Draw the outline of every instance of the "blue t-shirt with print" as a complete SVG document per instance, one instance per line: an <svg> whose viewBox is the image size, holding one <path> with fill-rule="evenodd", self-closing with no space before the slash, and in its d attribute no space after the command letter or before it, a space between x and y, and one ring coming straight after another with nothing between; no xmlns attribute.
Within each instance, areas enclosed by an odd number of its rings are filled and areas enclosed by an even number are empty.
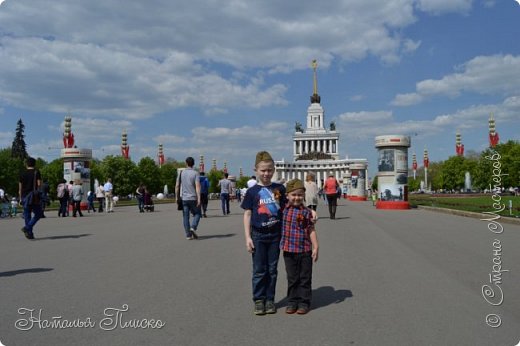
<svg viewBox="0 0 520 346"><path fill-rule="evenodd" d="M268 233L281 232L281 228L283 212L286 203L285 188L282 184L273 183L269 186L255 185L247 189L244 199L241 205L243 209L252 211L251 216L251 226L254 231Z"/></svg>

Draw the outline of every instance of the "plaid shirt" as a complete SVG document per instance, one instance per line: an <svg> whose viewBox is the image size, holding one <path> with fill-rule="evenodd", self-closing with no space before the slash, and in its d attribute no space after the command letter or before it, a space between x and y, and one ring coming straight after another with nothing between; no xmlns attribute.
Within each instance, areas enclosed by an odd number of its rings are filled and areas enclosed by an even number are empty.
<svg viewBox="0 0 520 346"><path fill-rule="evenodd" d="M312 246L310 238L310 233L313 228L312 220L312 213L310 209L302 205L298 207L287 205L283 212L283 218L282 235L280 245L280 249L287 252L298 253L308 252L312 250Z"/></svg>

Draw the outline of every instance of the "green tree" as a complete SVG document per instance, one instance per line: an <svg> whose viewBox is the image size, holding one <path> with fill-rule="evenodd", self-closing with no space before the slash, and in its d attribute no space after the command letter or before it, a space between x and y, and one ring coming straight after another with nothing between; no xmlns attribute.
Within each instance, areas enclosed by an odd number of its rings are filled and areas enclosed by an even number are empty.
<svg viewBox="0 0 520 346"><path fill-rule="evenodd" d="M57 199L57 187L63 178L63 159L59 158L47 164L41 166L40 170L42 175L43 181L45 181L49 184L50 192L50 198L54 200Z"/></svg>
<svg viewBox="0 0 520 346"><path fill-rule="evenodd" d="M162 165L159 170L161 184L162 186L167 185L169 190L169 193L174 193L175 183L176 185L177 173L177 169L178 171L177 164L174 162L166 162L168 163Z"/></svg>
<svg viewBox="0 0 520 346"><path fill-rule="evenodd" d="M164 184L162 184L162 179L160 179L160 170L153 159L149 157L145 157L140 160L138 164L138 168L140 180L147 188L149 192L153 194L155 193L162 192ZM136 186L137 189L137 183Z"/></svg>
<svg viewBox="0 0 520 346"><path fill-rule="evenodd" d="M453 156L443 162L441 167L440 174L440 178L442 182L440 188L449 190L453 190L458 191L464 187L465 178L464 161L464 157L460 156Z"/></svg>
<svg viewBox="0 0 520 346"><path fill-rule="evenodd" d="M224 173L221 171L212 169L207 175L207 177L209 181L209 193L218 193L221 191L218 187L218 182L224 177Z"/></svg>
<svg viewBox="0 0 520 346"><path fill-rule="evenodd" d="M0 187L3 187L6 192L11 196L18 197L18 187L19 177L22 172L24 168L24 164L23 160L11 156L12 151L11 148L0 149Z"/></svg>
<svg viewBox="0 0 520 346"><path fill-rule="evenodd" d="M247 181L251 178L247 176L242 176L242 177L238 179L236 183L236 187L241 189L247 187Z"/></svg>
<svg viewBox="0 0 520 346"><path fill-rule="evenodd" d="M25 126L22 121L22 119L18 119L16 130L15 137L12 143L11 152L11 157L20 159L23 162L28 156L26 149L26 144L24 138L24 132Z"/></svg>
<svg viewBox="0 0 520 346"><path fill-rule="evenodd" d="M520 160L518 159L520 154L520 142L511 140L505 143L499 144L493 149L489 148L483 151L476 165L473 180L473 185L483 190L492 187L496 184L493 180L494 176L493 168L499 167L499 171L496 171L497 174L501 174L500 185L505 188L520 186Z"/></svg>
<svg viewBox="0 0 520 346"><path fill-rule="evenodd" d="M114 186L114 195L126 196L135 192L136 186L139 181L139 172L134 162L126 159L120 156L114 156L110 155L103 159L102 164L103 175L107 178L111 178Z"/></svg>

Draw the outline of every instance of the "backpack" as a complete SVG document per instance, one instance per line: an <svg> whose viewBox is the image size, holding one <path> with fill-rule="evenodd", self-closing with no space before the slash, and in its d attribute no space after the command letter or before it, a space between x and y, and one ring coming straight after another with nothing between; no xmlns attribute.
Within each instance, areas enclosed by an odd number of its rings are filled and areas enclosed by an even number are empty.
<svg viewBox="0 0 520 346"><path fill-rule="evenodd" d="M65 195L66 186L63 184L59 184L61 185L58 185L57 193L57 197L59 198L63 198Z"/></svg>

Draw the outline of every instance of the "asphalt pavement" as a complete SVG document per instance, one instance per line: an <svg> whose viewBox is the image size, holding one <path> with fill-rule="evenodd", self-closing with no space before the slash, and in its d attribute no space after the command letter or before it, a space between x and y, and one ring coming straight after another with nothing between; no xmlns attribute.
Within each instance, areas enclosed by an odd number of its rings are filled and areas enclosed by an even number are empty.
<svg viewBox="0 0 520 346"><path fill-rule="evenodd" d="M181 216L175 204L156 205L154 213L139 213L136 207L119 207L111 214L87 213L81 218L57 218L57 212L50 212L35 227L35 241L26 240L21 231L23 219L0 219L0 345L364 345L517 345L520 341L520 225L489 221L416 209L402 211L376 210L370 202L352 202L341 199L335 221L328 219L326 206L322 203L318 208L319 218L317 226L320 248L319 261L314 265L312 311L306 315L285 315L284 310L287 285L283 260L279 261L279 273L276 302L279 310L275 315L254 316L251 294L251 259L245 248L242 211L236 202L232 203L230 216L221 215L218 201L211 201L208 217L201 219L198 232L200 240L185 240Z"/></svg>

